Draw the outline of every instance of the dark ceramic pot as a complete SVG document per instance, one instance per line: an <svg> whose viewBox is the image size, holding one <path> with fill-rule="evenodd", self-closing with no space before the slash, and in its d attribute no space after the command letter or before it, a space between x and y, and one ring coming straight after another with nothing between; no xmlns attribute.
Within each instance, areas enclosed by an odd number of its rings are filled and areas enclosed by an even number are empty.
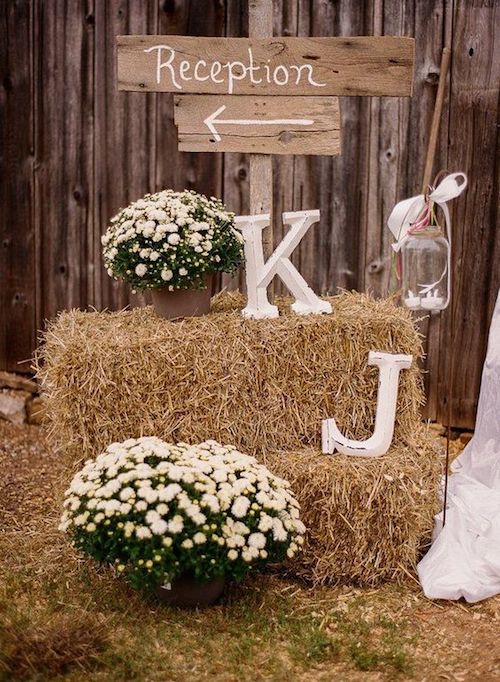
<svg viewBox="0 0 500 682"><path fill-rule="evenodd" d="M183 607L187 608L206 607L215 603L222 594L225 586L225 581L224 577L219 577L207 582L196 582L192 576L181 576L173 581L170 588L160 586L157 590L157 595L161 602L169 606Z"/></svg>
<svg viewBox="0 0 500 682"><path fill-rule="evenodd" d="M206 289L199 290L195 289L177 289L169 292L168 287L163 287L151 290L152 302L158 316L168 319L175 319L206 315L210 309L210 305L212 278L208 277L206 280Z"/></svg>

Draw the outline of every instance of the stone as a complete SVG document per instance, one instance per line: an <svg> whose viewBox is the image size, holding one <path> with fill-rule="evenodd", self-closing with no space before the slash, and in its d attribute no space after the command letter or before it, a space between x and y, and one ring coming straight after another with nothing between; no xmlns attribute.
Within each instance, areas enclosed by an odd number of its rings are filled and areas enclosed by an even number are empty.
<svg viewBox="0 0 500 682"><path fill-rule="evenodd" d="M0 388L6 388L25 391L33 394L37 394L39 390L37 383L27 377L17 374L4 371L0 371Z"/></svg>
<svg viewBox="0 0 500 682"><path fill-rule="evenodd" d="M20 425L26 422L26 405L27 399L31 397L31 394L26 391L4 388L0 390L0 418L8 421L12 423Z"/></svg>
<svg viewBox="0 0 500 682"><path fill-rule="evenodd" d="M44 399L40 396L36 396L27 400L26 406L27 420L29 424L36 425L40 425L44 422L45 416L45 412L46 408Z"/></svg>

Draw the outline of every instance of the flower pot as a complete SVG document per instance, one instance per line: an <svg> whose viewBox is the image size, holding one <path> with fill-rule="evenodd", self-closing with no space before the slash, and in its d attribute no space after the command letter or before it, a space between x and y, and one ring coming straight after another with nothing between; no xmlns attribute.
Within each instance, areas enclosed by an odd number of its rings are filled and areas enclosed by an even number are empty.
<svg viewBox="0 0 500 682"><path fill-rule="evenodd" d="M172 606L192 608L201 607L206 607L214 603L221 595L224 589L225 583L224 577L215 578L207 582L197 582L192 576L181 576L173 581L170 587L166 586L159 587L157 590L157 595L161 602L167 605Z"/></svg>
<svg viewBox="0 0 500 682"><path fill-rule="evenodd" d="M168 287L163 287L151 290L153 305L158 316L168 319L182 318L189 317L200 316L208 313L210 309L211 287L211 278L206 278L207 289L177 289L173 291L169 291Z"/></svg>

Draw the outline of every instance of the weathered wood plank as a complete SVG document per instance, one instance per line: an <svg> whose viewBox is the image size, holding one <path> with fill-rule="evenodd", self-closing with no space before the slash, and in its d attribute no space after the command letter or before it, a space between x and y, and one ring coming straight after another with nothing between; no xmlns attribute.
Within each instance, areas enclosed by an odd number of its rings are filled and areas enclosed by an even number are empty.
<svg viewBox="0 0 500 682"><path fill-rule="evenodd" d="M407 145L409 152L401 181L404 197L418 193L422 187L418 179L423 177L425 161L422 151L427 145L437 91L442 50L445 45L451 44L452 36L452 14L449 0L437 0L432 3L420 3L415 6L415 35L420 35L425 31L431 38L423 43L415 65L416 71L414 96L410 105L410 117L407 136ZM424 384L427 400L422 414L428 419L436 420L437 416L438 389L438 381L441 353L447 352L446 347L441 348L440 339L441 315L426 316L418 322L418 327L423 337L425 359L422 365L424 372ZM443 110L434 165L434 174L441 169L448 168L448 133L450 80L448 76L445 91L446 96Z"/></svg>
<svg viewBox="0 0 500 682"><path fill-rule="evenodd" d="M451 410L453 426L472 427L474 418L487 342L487 330L492 311L489 293L500 285L500 263L492 259L499 253L492 248L498 237L494 216L498 209L498 85L500 81L500 8L498 3L473 3L457 0L454 9L454 37L452 45L449 168L466 171L471 180L465 193L452 204L452 226L454 237L453 280L453 293L452 304L444 314L441 327L441 347L446 349L441 355L438 385L438 419L448 421L448 400L452 401ZM451 374L451 386L447 381Z"/></svg>
<svg viewBox="0 0 500 682"><path fill-rule="evenodd" d="M112 280L104 270L101 253L100 236L105 230L111 217L121 208L154 188L156 153L155 123L156 119L156 94L119 93L116 86L114 38L118 32L134 31L155 33L157 29L157 11L155 3L148 3L146 12L141 4L130 1L112 0L105 3L97 2L95 6L95 76L93 84L93 97L95 112L95 201L94 224L95 231L94 248L96 287L98 294L96 304L100 307L121 308L127 305L143 305L144 297L131 294L129 286Z"/></svg>
<svg viewBox="0 0 500 682"><path fill-rule="evenodd" d="M274 219L273 223L274 241L277 245L282 239L288 228L283 225L282 216L283 212L295 210L294 200L295 174L295 164L296 160L304 157L280 155L272 158L274 187L273 198ZM277 36L298 36L298 3L285 0L278 0L273 3L274 12L273 23L273 34ZM274 294L288 293L286 289L277 277L274 282ZM297 267L299 264L301 244L292 254L292 261ZM319 225L315 224L312 229L317 229ZM309 232L305 238L309 238Z"/></svg>
<svg viewBox="0 0 500 682"><path fill-rule="evenodd" d="M35 63L36 67L35 94L35 169L34 214L37 235L40 242L39 263L42 292L40 316L42 320L52 317L60 310L86 305L92 295L92 258L89 253L87 237L93 223L93 94L92 90L93 68L93 23L86 20L91 13L93 3L89 0L71 8L62 0L56 0L50 3L34 2Z"/></svg>
<svg viewBox="0 0 500 682"><path fill-rule="evenodd" d="M335 155L340 153L340 116L338 99L331 97L263 97L203 95L177 95L174 99L174 120L178 128L179 150L184 151L236 151L265 154L300 154Z"/></svg>
<svg viewBox="0 0 500 682"><path fill-rule="evenodd" d="M264 229L262 235L263 258L269 258L273 252L276 217L273 198L274 192L274 179L272 159L255 151L249 156L249 176L250 208L251 214L268 213L270 217L269 223ZM273 5L272 0L249 0L248 13L248 29L250 40L272 38L273 34ZM268 289L271 301L274 295L274 282L270 282ZM248 55L251 61L251 48L248 48Z"/></svg>
<svg viewBox="0 0 500 682"><path fill-rule="evenodd" d="M177 130L174 123L174 115L173 98L168 95L158 95L156 109L156 142L157 148L155 178L155 189L171 188L176 190L193 189L208 195L222 196L223 154L180 152L177 148ZM203 3L203 8L200 12L200 6L192 2L172 3L165 2L160 5L157 33L163 34L220 35L224 34L225 16L224 4L219 2Z"/></svg>
<svg viewBox="0 0 500 682"><path fill-rule="evenodd" d="M222 195L227 208L239 215L250 215L249 194L249 156L243 153L228 152L223 155L222 182ZM248 0L234 0L230 3L225 2L225 36L243 36L248 34ZM221 274L218 284L220 289L232 290L237 289L244 290L245 282L244 273L241 268L235 276Z"/></svg>
<svg viewBox="0 0 500 682"><path fill-rule="evenodd" d="M29 364L19 365L20 361L28 361L36 344L36 291L35 234L33 222L33 112L30 102L33 83L31 31L32 27L31 7L29 1L3 2L0 11L0 131L0 353L0 368L15 371L29 371Z"/></svg>
<svg viewBox="0 0 500 682"><path fill-rule="evenodd" d="M135 35L122 35L117 37L118 55L118 81L120 90L155 91L217 94L288 95L364 95L407 96L412 92L414 51L414 39L397 37L297 38L276 37L267 39L239 38L234 39Z"/></svg>

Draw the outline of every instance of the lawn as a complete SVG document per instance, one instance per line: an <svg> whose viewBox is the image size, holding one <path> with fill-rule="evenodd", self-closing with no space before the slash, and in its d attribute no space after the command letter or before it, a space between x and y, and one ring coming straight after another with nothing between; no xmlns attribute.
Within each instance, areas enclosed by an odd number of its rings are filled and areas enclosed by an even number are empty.
<svg viewBox="0 0 500 682"><path fill-rule="evenodd" d="M225 680L388 680L392 679L482 681L500 679L498 640L500 617L500 596L474 606L462 603L430 602L424 598L416 581L409 576L406 586L386 585L376 589L345 587L316 589L272 574L253 578L228 589L221 604L204 611L172 610L136 594L122 581L74 553L57 529L61 491L70 478L70 469L61 458L47 450L40 427L14 427L0 421L0 576L0 680L143 680L148 681Z"/></svg>

